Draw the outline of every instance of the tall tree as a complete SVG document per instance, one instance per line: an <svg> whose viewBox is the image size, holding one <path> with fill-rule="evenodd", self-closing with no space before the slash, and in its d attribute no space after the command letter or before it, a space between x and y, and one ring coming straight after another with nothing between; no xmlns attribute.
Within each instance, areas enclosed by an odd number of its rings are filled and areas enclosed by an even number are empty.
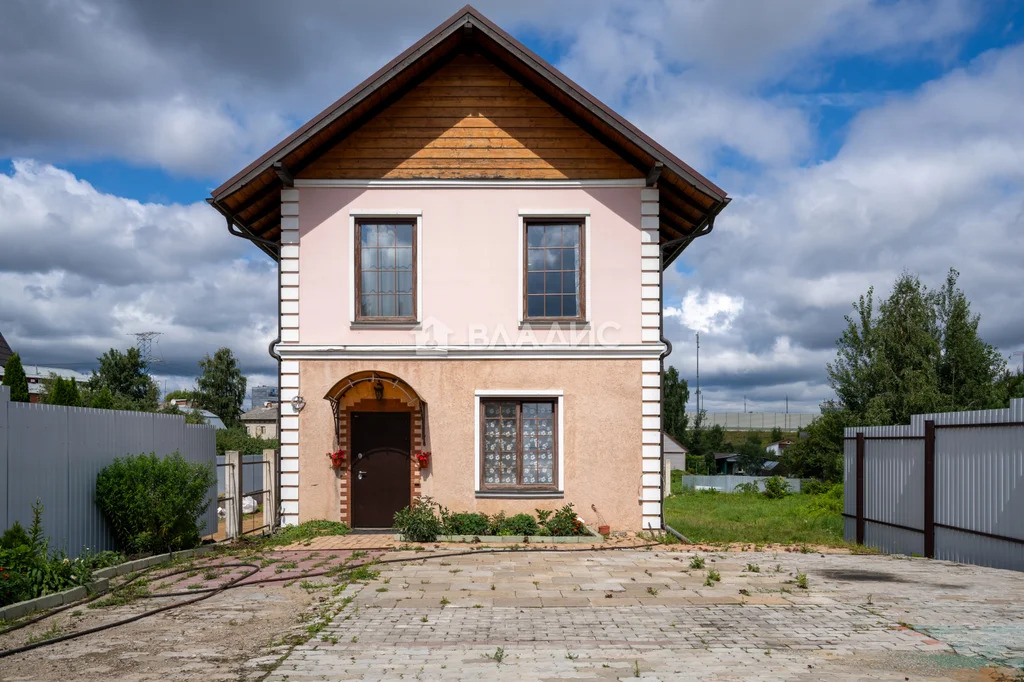
<svg viewBox="0 0 1024 682"><path fill-rule="evenodd" d="M229 348L219 348L211 358L208 354L200 363L201 375L197 378L197 383L200 406L218 415L227 427L237 425L246 392L246 380Z"/></svg>
<svg viewBox="0 0 1024 682"><path fill-rule="evenodd" d="M706 411L700 410L695 414L692 428L688 429L685 435L684 445L688 448L690 457L696 459L703 469L703 473L710 474L715 473L715 453L722 451L725 440L724 431L721 426L716 424L710 429L705 426Z"/></svg>
<svg viewBox="0 0 1024 682"><path fill-rule="evenodd" d="M30 402L30 395L28 387L27 377L24 371L19 355L16 353L9 357L5 364L2 385L10 387L10 400L16 402Z"/></svg>
<svg viewBox="0 0 1024 682"><path fill-rule="evenodd" d="M873 288L854 305L856 316L846 318L848 326L838 341L836 360L826 366L829 382L836 394L841 408L850 411L864 424L906 423L912 414L996 406L997 397L993 384L1005 365L1001 357L977 333L979 317L971 314L968 301L957 285L958 272L951 269L944 286L937 291L929 291L916 276L904 272L896 281L889 297L874 310Z"/></svg>
<svg viewBox="0 0 1024 682"><path fill-rule="evenodd" d="M97 391L91 392L89 407L96 409L114 409L115 405L113 395L108 387L104 386Z"/></svg>
<svg viewBox="0 0 1024 682"><path fill-rule="evenodd" d="M686 414L686 407L689 397L688 385L685 379L681 379L675 367L670 367L663 374L664 388L663 419L662 427L664 431L681 443L684 439L688 424L688 418Z"/></svg>
<svg viewBox="0 0 1024 682"><path fill-rule="evenodd" d="M53 405L74 406L82 406L82 400L74 378L66 379L55 375L51 381L48 399L48 403Z"/></svg>
<svg viewBox="0 0 1024 682"><path fill-rule="evenodd" d="M106 387L112 395L114 409L119 409L143 411L156 411L158 404L158 387L147 373L147 369L137 348L132 347L123 353L113 348L98 358L99 370L94 370L88 384L89 391L94 393Z"/></svg>

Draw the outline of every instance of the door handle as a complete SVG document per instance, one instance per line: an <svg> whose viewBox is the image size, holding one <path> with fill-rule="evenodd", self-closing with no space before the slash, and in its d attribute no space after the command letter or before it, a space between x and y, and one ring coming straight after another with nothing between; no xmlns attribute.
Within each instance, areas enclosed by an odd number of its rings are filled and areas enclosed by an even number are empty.
<svg viewBox="0 0 1024 682"><path fill-rule="evenodd" d="M357 480L362 480L364 476L367 473L364 471L357 471Z"/></svg>

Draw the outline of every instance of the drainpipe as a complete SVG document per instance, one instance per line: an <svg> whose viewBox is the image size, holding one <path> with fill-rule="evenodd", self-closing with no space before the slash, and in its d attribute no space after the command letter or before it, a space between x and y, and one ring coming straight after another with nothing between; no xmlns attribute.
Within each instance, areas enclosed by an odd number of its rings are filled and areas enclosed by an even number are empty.
<svg viewBox="0 0 1024 682"><path fill-rule="evenodd" d="M280 255L275 259L277 266L277 311L278 329L277 336L268 344L268 354L278 362L279 404L276 421L276 430L279 442L281 437L281 415L280 402L281 364L282 358L275 348L281 341L281 328L280 324L281 312L281 268ZM258 237L246 228L235 224L231 212L217 201L211 198L207 202L225 217L228 232L233 236L245 239L259 245L275 248L279 246L276 242ZM277 508L271 532L280 526L281 507L280 502L280 449L275 464L278 474L274 477L275 485L273 493Z"/></svg>
<svg viewBox="0 0 1024 682"><path fill-rule="evenodd" d="M709 216L705 224L696 229L690 236L670 241L662 244L659 253L659 299L660 339L666 349L659 355L659 373L662 413L662 433L664 429L664 408L665 400L664 367L665 358L671 353L673 348L671 343L664 334L664 273L666 253L670 253L670 263L694 240L713 231L715 219L729 201L725 200L719 204ZM667 524L664 507L665 464L664 441L663 435L659 433L659 443L661 470L659 477L659 503L661 507L661 529L685 543L690 543L689 539Z"/></svg>

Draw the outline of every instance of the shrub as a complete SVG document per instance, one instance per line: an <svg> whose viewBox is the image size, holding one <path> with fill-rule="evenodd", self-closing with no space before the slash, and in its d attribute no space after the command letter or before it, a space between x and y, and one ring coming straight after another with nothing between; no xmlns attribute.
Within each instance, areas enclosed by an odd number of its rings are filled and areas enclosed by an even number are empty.
<svg viewBox="0 0 1024 682"><path fill-rule="evenodd" d="M770 499L779 499L784 497L790 493L789 485L781 476L773 476L765 480L765 485L764 496Z"/></svg>
<svg viewBox="0 0 1024 682"><path fill-rule="evenodd" d="M434 542L444 529L442 522L435 512L436 503L430 496L424 496L415 500L413 504L404 508L395 514L393 527L395 531L402 534L405 540L413 542Z"/></svg>
<svg viewBox="0 0 1024 682"><path fill-rule="evenodd" d="M449 516L445 519L444 530L444 534L449 535L467 535L476 536L489 534L490 528L489 520L486 515L479 513L457 513Z"/></svg>
<svg viewBox="0 0 1024 682"><path fill-rule="evenodd" d="M749 494L758 494L761 492L757 482L745 482L737 485L733 490L734 493Z"/></svg>
<svg viewBox="0 0 1024 682"><path fill-rule="evenodd" d="M550 519L546 526L551 532L552 536L568 536L583 535L587 532L582 522L578 518L571 502L555 512Z"/></svg>
<svg viewBox="0 0 1024 682"><path fill-rule="evenodd" d="M120 555L114 552L91 553L87 550L81 557L70 561L63 552L49 553L49 544L42 527L41 519L43 510L42 504L38 501L32 505L33 521L27 533L18 521L5 532L0 540L0 605L5 605L74 587L89 582L95 569L115 564L121 560Z"/></svg>
<svg viewBox="0 0 1024 682"><path fill-rule="evenodd" d="M209 493L216 480L211 466L186 462L178 452L163 458L152 454L119 458L102 470L97 479L96 502L109 524L120 547L128 553L173 551L197 546L201 539L201 530L205 527L197 521L210 505Z"/></svg>
<svg viewBox="0 0 1024 682"><path fill-rule="evenodd" d="M842 513L843 507L844 487L842 483L837 483L828 487L826 491L814 497L810 502L808 506L808 511L811 516L818 517L838 515Z"/></svg>
<svg viewBox="0 0 1024 682"><path fill-rule="evenodd" d="M536 535L539 528L537 521L533 516L525 513L520 513L508 518L504 520L496 535L512 535L517 536Z"/></svg>
<svg viewBox="0 0 1024 682"><path fill-rule="evenodd" d="M801 492L810 495L818 495L827 492L833 485L817 479L808 479L801 482Z"/></svg>

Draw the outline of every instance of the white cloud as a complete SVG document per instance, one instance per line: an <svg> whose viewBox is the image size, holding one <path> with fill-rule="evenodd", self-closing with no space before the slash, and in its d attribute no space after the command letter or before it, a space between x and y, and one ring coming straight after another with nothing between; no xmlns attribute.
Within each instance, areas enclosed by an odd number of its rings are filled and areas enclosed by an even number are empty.
<svg viewBox="0 0 1024 682"><path fill-rule="evenodd" d="M728 331L733 322L743 309L743 299L718 292L703 292L698 289L687 293L679 307L668 306L664 310L664 316L672 318L678 318L685 326L694 331L708 333L720 333Z"/></svg>
<svg viewBox="0 0 1024 682"><path fill-rule="evenodd" d="M134 343L131 333L153 329L163 332L158 344L165 364L157 369L170 375L195 375L199 358L223 345L233 348L246 370L267 372L273 366L265 347L276 331L273 304L276 280L273 264L242 240L229 236L221 219L204 203L189 205L148 204L101 193L66 171L43 164L19 160L10 175L0 174L0 287L0 327L8 341L31 363L92 365L92 360L111 347L123 348Z"/></svg>

